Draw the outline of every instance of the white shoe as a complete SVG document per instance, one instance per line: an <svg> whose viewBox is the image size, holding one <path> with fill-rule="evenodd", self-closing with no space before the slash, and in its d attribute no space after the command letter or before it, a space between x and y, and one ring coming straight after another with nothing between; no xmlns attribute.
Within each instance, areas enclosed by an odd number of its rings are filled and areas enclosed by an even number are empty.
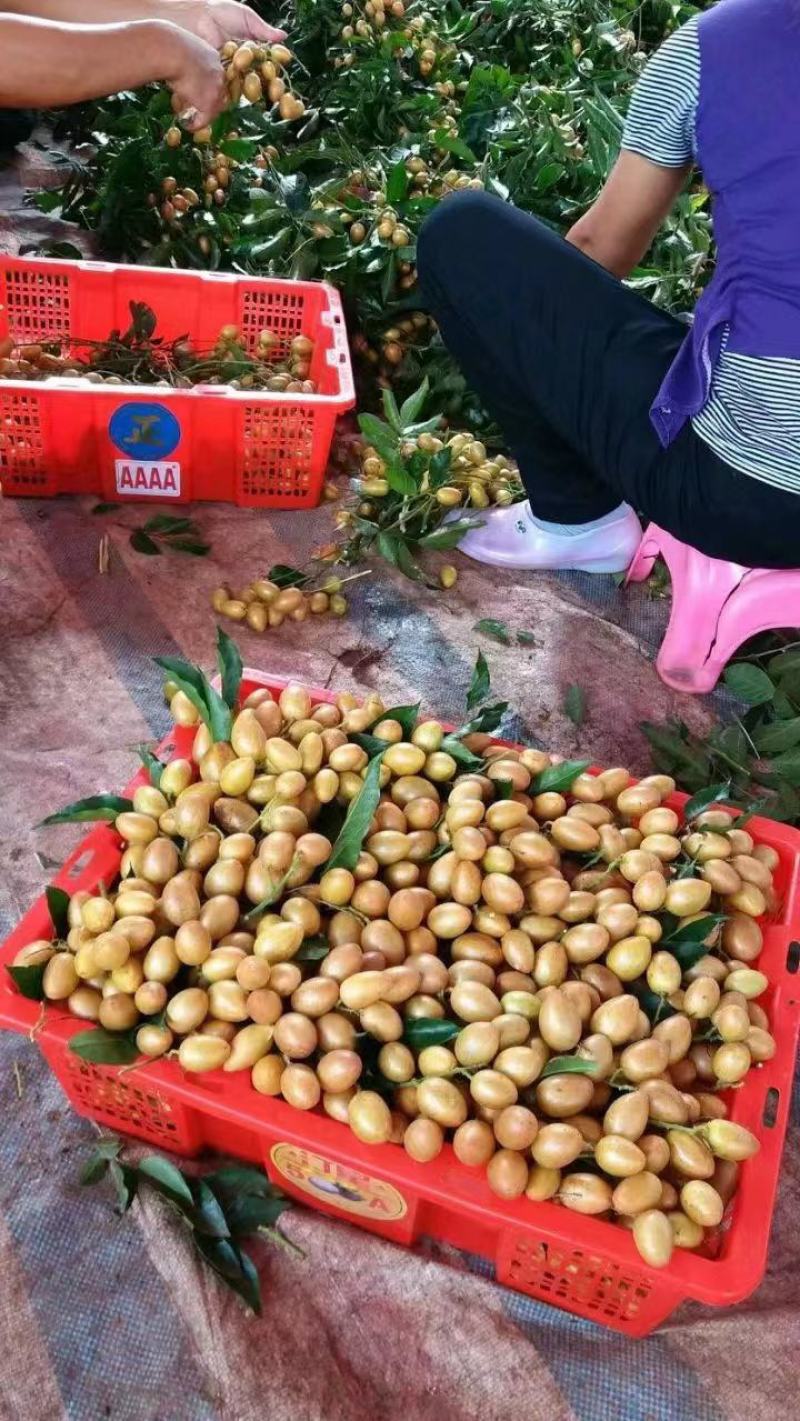
<svg viewBox="0 0 800 1421"><path fill-rule="evenodd" d="M498 567L537 570L576 570L597 573L619 573L628 568L640 544L643 530L636 514L626 503L605 518L583 525L568 533L555 532L538 524L527 501L507 507L493 509L482 514L483 524L467 533L458 545L460 551L476 561Z"/></svg>

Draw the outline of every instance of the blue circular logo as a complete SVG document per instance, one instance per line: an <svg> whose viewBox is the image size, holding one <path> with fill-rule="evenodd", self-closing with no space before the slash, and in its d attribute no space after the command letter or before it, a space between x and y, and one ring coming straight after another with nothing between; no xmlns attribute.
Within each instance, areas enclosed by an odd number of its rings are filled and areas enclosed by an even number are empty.
<svg viewBox="0 0 800 1421"><path fill-rule="evenodd" d="M170 409L161 404L148 402L128 402L116 408L109 422L109 435L116 447L132 459L155 460L165 459L174 452L181 439L181 425Z"/></svg>

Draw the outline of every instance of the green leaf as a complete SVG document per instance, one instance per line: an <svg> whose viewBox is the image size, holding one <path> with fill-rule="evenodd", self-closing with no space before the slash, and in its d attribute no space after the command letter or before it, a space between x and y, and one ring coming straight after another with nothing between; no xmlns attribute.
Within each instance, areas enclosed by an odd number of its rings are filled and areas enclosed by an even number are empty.
<svg viewBox="0 0 800 1421"><path fill-rule="evenodd" d="M575 1055L554 1057L547 1062L538 1079L542 1080L554 1075L565 1074L576 1074L590 1076L595 1076L597 1066L595 1062Z"/></svg>
<svg viewBox="0 0 800 1421"><path fill-rule="evenodd" d="M231 1236L238 1239L252 1235L261 1229L273 1227L282 1213L290 1206L290 1201L257 1169L241 1165L231 1165L204 1176L204 1180L220 1201Z"/></svg>
<svg viewBox="0 0 800 1421"><path fill-rule="evenodd" d="M573 683L568 689L565 696L563 707L565 713L571 721L578 726L583 723L586 713L586 696L581 686Z"/></svg>
<svg viewBox="0 0 800 1421"><path fill-rule="evenodd" d="M209 710L206 695L207 679L198 667L179 658L165 657L167 658L155 658L155 663L167 672L167 676L183 691L204 721L208 723Z"/></svg>
<svg viewBox="0 0 800 1421"><path fill-rule="evenodd" d="M771 762L771 770L792 784L800 784L800 749L793 749L785 752L773 758Z"/></svg>
<svg viewBox="0 0 800 1421"><path fill-rule="evenodd" d="M144 743L137 746L137 753L143 765L148 771L152 785L157 788L160 786L161 776L165 767L165 763L158 759Z"/></svg>
<svg viewBox="0 0 800 1421"><path fill-rule="evenodd" d="M215 742L229 741L232 723L231 710L198 667L179 658L157 657L155 661L179 687L195 707L208 727Z"/></svg>
<svg viewBox="0 0 800 1421"><path fill-rule="evenodd" d="M560 764L547 767L536 777L530 790L531 794L536 795L547 792L563 793L569 791L575 779L589 768L590 761L577 761L565 761Z"/></svg>
<svg viewBox="0 0 800 1421"><path fill-rule="evenodd" d="M731 791L731 781L726 782L713 785L701 791L688 800L683 811L687 823L702 814L706 809L715 804L730 801Z"/></svg>
<svg viewBox="0 0 800 1421"><path fill-rule="evenodd" d="M285 873L275 881L272 887L261 901L244 914L244 920L248 922L255 918L259 917L270 907L280 899L288 882L298 865L300 856L295 855Z"/></svg>
<svg viewBox="0 0 800 1421"><path fill-rule="evenodd" d="M441 128L436 131L434 141L436 147L450 153L454 156L460 158L463 162L474 165L478 162L476 155L464 140L455 135L448 129Z"/></svg>
<svg viewBox="0 0 800 1421"><path fill-rule="evenodd" d="M428 479L430 487L434 491L447 483L452 462L452 451L448 446L435 452L429 461L428 470Z"/></svg>
<svg viewBox="0 0 800 1421"><path fill-rule="evenodd" d="M420 547L435 551L446 551L458 547L466 533L476 528L484 526L484 519L468 517L442 526L435 530L422 536L418 541Z"/></svg>
<svg viewBox="0 0 800 1421"><path fill-rule="evenodd" d="M420 1018L405 1019L403 1041L414 1050L422 1050L425 1046L443 1044L457 1036L462 1027L450 1020L437 1018Z"/></svg>
<svg viewBox="0 0 800 1421"><path fill-rule="evenodd" d="M365 750L370 760L385 751L388 747L388 742L376 736L366 733L354 733L350 732L348 739Z"/></svg>
<svg viewBox="0 0 800 1421"><path fill-rule="evenodd" d="M302 586L308 583L310 579L309 575L296 568L282 564L275 564L269 570L267 578L281 588L293 586Z"/></svg>
<svg viewBox="0 0 800 1421"><path fill-rule="evenodd" d="M115 1159L110 1162L109 1168L111 1178L115 1186L117 1197L117 1212L121 1215L127 1212L137 1195L139 1178L137 1169Z"/></svg>
<svg viewBox="0 0 800 1421"><path fill-rule="evenodd" d="M133 1039L126 1033L111 1033L100 1026L78 1033L70 1038L68 1049L89 1063L100 1065L127 1065L138 1059L140 1054Z"/></svg>
<svg viewBox="0 0 800 1421"><path fill-rule="evenodd" d="M418 490L418 483L397 454L385 456L386 464L384 477L393 491L406 497L415 495Z"/></svg>
<svg viewBox="0 0 800 1421"><path fill-rule="evenodd" d="M119 814L133 810L133 800L112 794L101 794L88 797L72 803L56 813L43 819L37 827L41 827L64 823L105 821L113 822Z"/></svg>
<svg viewBox="0 0 800 1421"><path fill-rule="evenodd" d="M751 734L754 743L760 752L767 755L781 753L800 745L800 717L794 717L774 722L769 722L753 730Z"/></svg>
<svg viewBox="0 0 800 1421"><path fill-rule="evenodd" d="M301 172L285 175L276 172L276 178L284 204L293 217L298 217L308 209L311 201L311 190L309 180L305 173Z"/></svg>
<svg viewBox="0 0 800 1421"><path fill-rule="evenodd" d="M157 543L146 533L143 530L139 529L131 533L129 541L132 548L139 553L150 556L156 555L160 555L162 550Z"/></svg>
<svg viewBox="0 0 800 1421"><path fill-rule="evenodd" d="M746 662L739 662L727 667L724 674L725 685L736 697L752 706L764 704L772 700L775 692L774 684L765 671L761 668Z"/></svg>
<svg viewBox="0 0 800 1421"><path fill-rule="evenodd" d="M43 980L46 963L17 966L6 965L6 970L22 996L33 1001L44 1001Z"/></svg>
<svg viewBox="0 0 800 1421"><path fill-rule="evenodd" d="M419 418L428 396L430 388L429 380L426 376L420 385L402 404L399 411L400 426L404 429L415 422ZM448 467L450 462L448 457Z"/></svg>
<svg viewBox="0 0 800 1421"><path fill-rule="evenodd" d="M684 973L694 967L701 959L709 954L710 948L701 942L689 942L681 944L670 945L670 950L679 963Z"/></svg>
<svg viewBox="0 0 800 1421"><path fill-rule="evenodd" d="M686 945L694 945L698 943L704 943L711 934L725 919L725 915L720 913L710 913L704 917L695 919L681 925L679 919L677 925L670 929L668 916L664 915L665 934L662 940L662 945L674 953L676 947Z"/></svg>
<svg viewBox="0 0 800 1421"><path fill-rule="evenodd" d="M452 851L452 847L448 842L437 846L422 862L429 863L434 862L441 858L446 854Z"/></svg>
<svg viewBox="0 0 800 1421"><path fill-rule="evenodd" d="M762 799L749 801L744 807L742 811L731 820L731 828L739 829L743 828L755 817L769 812L769 799Z"/></svg>
<svg viewBox="0 0 800 1421"><path fill-rule="evenodd" d="M361 790L350 803L344 824L323 871L338 867L342 867L351 870L355 868L365 838L380 800L380 775L384 754L379 754L368 765Z"/></svg>
<svg viewBox="0 0 800 1421"><path fill-rule="evenodd" d="M401 539L397 539L396 565L403 574L412 581L426 584L428 586L437 586L430 581L412 557L407 543Z"/></svg>
<svg viewBox="0 0 800 1421"><path fill-rule="evenodd" d="M800 647L779 652L769 660L767 667L770 676L780 678L800 671Z"/></svg>
<svg viewBox="0 0 800 1421"><path fill-rule="evenodd" d="M293 232L291 228L285 227L267 239L252 245L249 250L250 260L255 263L265 265L285 252L293 240Z"/></svg>
<svg viewBox="0 0 800 1421"><path fill-rule="evenodd" d="M441 428L441 417L435 414L426 420L417 422L409 425L403 431L405 439L415 439L420 435L424 433L432 433ZM425 456L420 452L412 457L418 457L424 460Z"/></svg>
<svg viewBox="0 0 800 1421"><path fill-rule="evenodd" d="M201 557L206 556L211 550L211 545L186 539L175 538L169 541L167 545L171 549L194 556Z"/></svg>
<svg viewBox="0 0 800 1421"><path fill-rule="evenodd" d="M192 1192L195 1198L194 1227L201 1233L217 1238L230 1238L230 1232L222 1206L206 1179L197 1178L192 1181Z"/></svg>
<svg viewBox="0 0 800 1421"><path fill-rule="evenodd" d="M484 760L466 747L457 734L444 736L441 746L441 751L450 755L464 772L481 772L484 767Z"/></svg>
<svg viewBox="0 0 800 1421"><path fill-rule="evenodd" d="M514 793L514 786L512 781L504 779L494 779L493 782L496 800L508 800L512 798Z"/></svg>
<svg viewBox="0 0 800 1421"><path fill-rule="evenodd" d="M401 423L400 414L395 396L390 388L385 388L382 392L382 403L385 415L388 422L393 429L399 432L401 428Z"/></svg>
<svg viewBox="0 0 800 1421"><path fill-rule="evenodd" d="M662 946L676 958L681 965L682 971L687 972L713 950L705 943L721 922L725 922L725 914L709 914L707 918L699 918L694 922L690 922L662 940Z"/></svg>
<svg viewBox="0 0 800 1421"><path fill-rule="evenodd" d="M322 935L316 935L304 939L297 953L293 956L292 961L297 963L308 962L317 962L322 960L330 953L331 945L327 938Z"/></svg>
<svg viewBox="0 0 800 1421"><path fill-rule="evenodd" d="M143 531L147 533L162 533L169 535L191 531L193 526L190 519L183 517L177 517L164 513L160 513L147 520L143 527Z"/></svg>
<svg viewBox="0 0 800 1421"><path fill-rule="evenodd" d="M666 997L654 993L646 984L645 979L639 979L626 985L637 998L640 1006L654 1026L666 1018L676 1014L676 1009L669 1002Z"/></svg>
<svg viewBox="0 0 800 1421"><path fill-rule="evenodd" d="M110 1158L99 1150L94 1150L83 1166L78 1177L78 1182L83 1186L93 1185L101 1180L105 1175L109 1167Z"/></svg>
<svg viewBox="0 0 800 1421"><path fill-rule="evenodd" d="M456 733L459 738L463 738L473 734L493 734L499 727L508 709L508 702L501 702L487 706L483 706L473 718L461 727Z"/></svg>
<svg viewBox="0 0 800 1421"><path fill-rule="evenodd" d="M397 455L399 436L387 423L370 414L363 414L358 417L359 427L367 442L374 447L381 458L388 461Z"/></svg>
<svg viewBox="0 0 800 1421"><path fill-rule="evenodd" d="M421 707L421 701L413 704L400 705L392 707L382 712L372 723L374 725L387 720L394 720L400 725L403 732L403 739L408 741L417 725ZM388 748L387 742L381 742L382 748Z"/></svg>
<svg viewBox="0 0 800 1421"><path fill-rule="evenodd" d="M50 884L45 891L46 899L55 937L61 939L65 938L69 929L68 914L70 899L70 895L60 888Z"/></svg>
<svg viewBox="0 0 800 1421"><path fill-rule="evenodd" d="M489 667L483 652L479 650L477 656L476 661L466 699L466 708L468 712L485 702L491 690L491 683Z"/></svg>
<svg viewBox="0 0 800 1421"><path fill-rule="evenodd" d="M195 1206L195 1200L190 1187L179 1168L163 1156L154 1154L143 1157L138 1163L138 1171L152 1187L183 1210L191 1212Z"/></svg>
<svg viewBox="0 0 800 1421"><path fill-rule="evenodd" d="M241 684L243 668L242 658L235 642L222 628L217 626L217 656L221 679L222 698L228 707L233 711L236 707Z"/></svg>
<svg viewBox="0 0 800 1421"><path fill-rule="evenodd" d="M770 714L780 720L790 720L796 717L797 705L784 691L782 684L778 684L773 700L769 705Z"/></svg>
<svg viewBox="0 0 800 1421"><path fill-rule="evenodd" d="M109 1160L117 1158L123 1147L123 1143L116 1135L109 1135L101 1138L94 1147L94 1154Z"/></svg>
<svg viewBox="0 0 800 1421"><path fill-rule="evenodd" d="M529 646L536 646L537 644L536 640L533 634L523 629L517 632L517 640L520 645Z"/></svg>
<svg viewBox="0 0 800 1421"><path fill-rule="evenodd" d="M251 1260L244 1252L228 1239L213 1238L202 1234L195 1234L194 1239L197 1249L209 1265L228 1286L241 1297L250 1309L259 1316L261 1311L260 1285L257 1272Z"/></svg>
<svg viewBox="0 0 800 1421"><path fill-rule="evenodd" d="M99 515L120 510L121 505L111 502L98 502L91 510L92 515Z"/></svg>
<svg viewBox="0 0 800 1421"><path fill-rule="evenodd" d="M157 326L157 318L152 309L144 302L130 301L129 306L132 322L132 330L138 340L147 341L153 337Z"/></svg>
<svg viewBox="0 0 800 1421"><path fill-rule="evenodd" d="M264 1173L255 1167L241 1164L231 1164L203 1176L227 1208L232 1199L245 1195L264 1197L277 1192Z"/></svg>
<svg viewBox="0 0 800 1421"><path fill-rule="evenodd" d="M290 1206L289 1199L275 1194L265 1197L261 1197L252 1194L239 1197L226 1203L226 1217L231 1236L237 1239L249 1237L265 1228L272 1228L280 1217Z"/></svg>
<svg viewBox="0 0 800 1421"><path fill-rule="evenodd" d="M389 171L386 180L386 200L389 205L393 205L403 201L408 193L409 183L409 175L406 169L404 160L400 159Z"/></svg>
<svg viewBox="0 0 800 1421"><path fill-rule="evenodd" d="M384 306L389 302L397 275L397 264L400 259L399 249L394 248L387 253L381 252L381 258L384 263L381 285L381 295Z"/></svg>
<svg viewBox="0 0 800 1421"><path fill-rule="evenodd" d="M510 637L508 628L505 623L495 619L486 618L480 620L474 624L473 630L491 637L496 640L507 646L510 645Z"/></svg>
<svg viewBox="0 0 800 1421"><path fill-rule="evenodd" d="M543 193L552 187L558 184L564 174L564 168L560 163L551 162L543 165L536 173L535 185L538 192Z"/></svg>
<svg viewBox="0 0 800 1421"><path fill-rule="evenodd" d="M378 536L377 543L379 552L384 559L396 568L398 565L400 540L394 535L381 531Z"/></svg>

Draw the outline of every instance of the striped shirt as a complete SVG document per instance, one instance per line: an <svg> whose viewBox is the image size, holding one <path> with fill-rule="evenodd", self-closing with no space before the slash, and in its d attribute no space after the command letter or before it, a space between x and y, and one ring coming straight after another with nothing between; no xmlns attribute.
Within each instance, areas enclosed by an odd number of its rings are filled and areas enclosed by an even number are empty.
<svg viewBox="0 0 800 1421"><path fill-rule="evenodd" d="M735 469L786 491L800 493L800 360L738 355L727 350L729 330L726 326L708 402L692 422L697 433L720 458ZM674 33L650 60L633 93L621 147L663 167L681 167L696 159L695 121L700 92L701 62L697 16Z"/></svg>

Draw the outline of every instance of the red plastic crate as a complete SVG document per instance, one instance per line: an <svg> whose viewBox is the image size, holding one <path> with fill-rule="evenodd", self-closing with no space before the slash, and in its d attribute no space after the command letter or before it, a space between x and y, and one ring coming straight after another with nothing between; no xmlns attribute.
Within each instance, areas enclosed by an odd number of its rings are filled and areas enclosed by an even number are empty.
<svg viewBox="0 0 800 1421"><path fill-rule="evenodd" d="M800 832L759 818L750 825L758 841L774 846L781 859L776 884L784 903L778 919L764 926L764 949L759 962L772 984L765 999L777 1045L775 1058L752 1072L743 1087L729 1094L731 1118L753 1130L761 1141L760 1154L742 1166L740 1187L728 1211L712 1257L677 1250L667 1269L653 1270L642 1261L628 1232L615 1224L579 1215L555 1204L500 1200L490 1191L483 1171L461 1166L448 1144L433 1164L417 1165L398 1145L367 1146L323 1113L297 1111L282 1101L257 1095L246 1073L185 1076L176 1060L158 1061L133 1071L90 1065L68 1051L69 1037L87 1026L51 1005L36 1040L77 1113L180 1154L193 1155L208 1147L261 1164L273 1180L301 1202L408 1246L424 1235L482 1256L494 1265L497 1282L634 1337L650 1333L682 1300L691 1299L721 1307L747 1298L763 1276L789 1108L800 1016ZM54 881L71 893L111 882L118 870L122 846L112 827L104 825L87 834ZM0 984L0 1026L27 1034L39 1019L40 1004L21 998L4 972ZM39 899L0 949L0 965L8 963L23 944L51 932L45 897ZM159 748L161 756L190 755L194 731L176 727ZM244 695L263 684L278 693L285 681L245 671ZM148 779L143 770L127 785L126 794ZM331 693L316 691L314 701L332 701ZM687 797L676 795L671 802L678 809Z"/></svg>
<svg viewBox="0 0 800 1421"><path fill-rule="evenodd" d="M54 340L101 340L130 324L130 301L147 302L157 316L157 334L171 340L186 334L202 348L211 347L224 324L238 325L245 347L252 352L263 327L280 336L282 354L293 337L303 333L315 342L310 374L320 392L314 395L243 391L208 384L181 391L159 386L129 387L88 383L81 377L0 381L0 478L5 495L45 497L63 493L93 493L109 500L223 500L250 507L304 507L318 503L337 416L355 404L352 372L340 297L329 284L88 262L53 261L0 256L0 337L24 343Z"/></svg>

